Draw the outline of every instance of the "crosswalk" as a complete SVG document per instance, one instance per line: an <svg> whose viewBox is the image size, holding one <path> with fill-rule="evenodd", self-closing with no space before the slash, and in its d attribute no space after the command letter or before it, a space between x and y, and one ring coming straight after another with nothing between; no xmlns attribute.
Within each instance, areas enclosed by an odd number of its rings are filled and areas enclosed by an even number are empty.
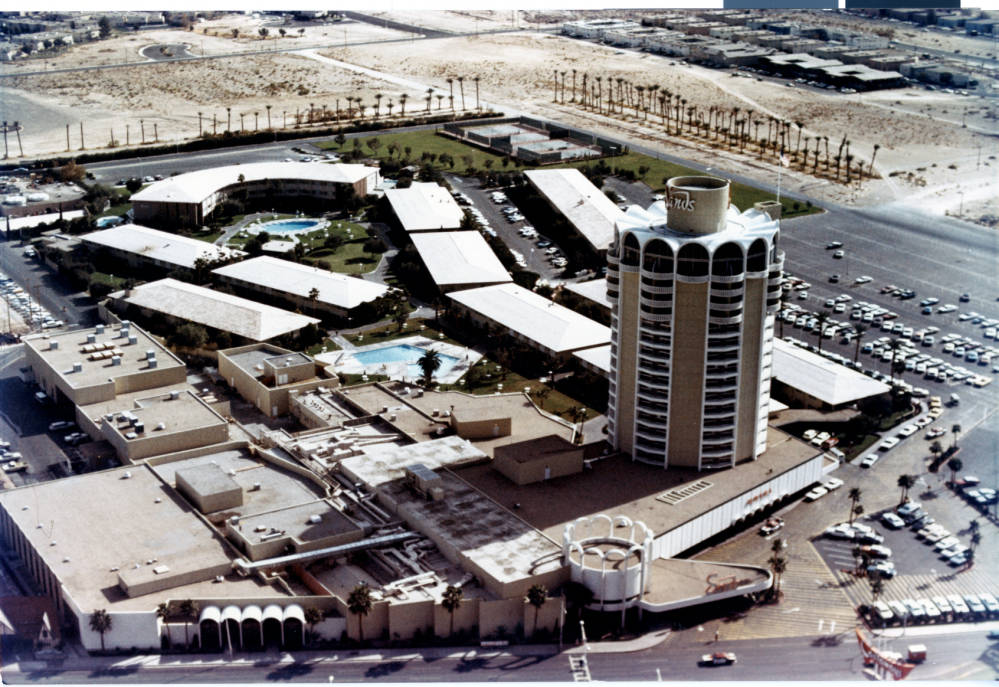
<svg viewBox="0 0 999 687"><path fill-rule="evenodd" d="M587 682L591 681L591 677L588 665L587 656L583 654L568 655L569 668L575 682Z"/></svg>

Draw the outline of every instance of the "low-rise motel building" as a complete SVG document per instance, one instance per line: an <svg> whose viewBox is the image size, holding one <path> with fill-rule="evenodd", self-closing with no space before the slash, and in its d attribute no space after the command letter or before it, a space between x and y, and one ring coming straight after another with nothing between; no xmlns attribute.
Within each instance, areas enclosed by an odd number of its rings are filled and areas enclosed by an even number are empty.
<svg viewBox="0 0 999 687"><path fill-rule="evenodd" d="M380 183L379 168L359 164L280 162L263 162L218 167L181 174L151 184L131 197L136 223L171 229L202 226L214 209L230 198L257 203L278 197L285 201L299 199L320 205L331 205L348 194L363 196L372 192Z"/></svg>

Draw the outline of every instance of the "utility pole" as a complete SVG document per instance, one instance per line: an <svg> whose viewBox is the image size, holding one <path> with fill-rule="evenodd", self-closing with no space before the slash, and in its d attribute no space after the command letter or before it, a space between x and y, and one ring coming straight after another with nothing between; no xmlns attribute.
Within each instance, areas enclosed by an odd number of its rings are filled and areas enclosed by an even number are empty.
<svg viewBox="0 0 999 687"><path fill-rule="evenodd" d="M71 147L70 140L70 127L69 123L67 123L66 128L66 139L67 145L66 152L69 152Z"/></svg>
<svg viewBox="0 0 999 687"><path fill-rule="evenodd" d="M81 120L80 125L81 146L80 150L84 150L85 148L84 135L84 128L83 123Z"/></svg>

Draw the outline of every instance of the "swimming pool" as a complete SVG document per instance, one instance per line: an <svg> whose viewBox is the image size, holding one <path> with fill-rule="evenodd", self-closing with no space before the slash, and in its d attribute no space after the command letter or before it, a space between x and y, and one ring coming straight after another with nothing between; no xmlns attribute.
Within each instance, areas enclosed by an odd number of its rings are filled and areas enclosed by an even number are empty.
<svg viewBox="0 0 999 687"><path fill-rule="evenodd" d="M324 220L309 218L303 218L301 219L289 219L266 222L255 226L256 231L265 231L271 234L295 234L312 231L325 227L327 222Z"/></svg>
<svg viewBox="0 0 999 687"><path fill-rule="evenodd" d="M354 358L366 368L368 372L378 372L370 368L377 365L395 363L407 363L407 375L414 378L419 378L423 376L423 372L417 362L424 354L426 349L406 344L397 344L392 346L363 351L358 351L353 354ZM441 365L434 374L435 378L446 376L460 359L439 352Z"/></svg>

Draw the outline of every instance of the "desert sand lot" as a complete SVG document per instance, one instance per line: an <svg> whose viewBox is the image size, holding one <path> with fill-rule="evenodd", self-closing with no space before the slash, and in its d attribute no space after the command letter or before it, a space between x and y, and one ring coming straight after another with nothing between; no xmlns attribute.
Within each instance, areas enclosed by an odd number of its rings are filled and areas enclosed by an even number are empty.
<svg viewBox="0 0 999 687"><path fill-rule="evenodd" d="M214 114L219 132L225 127L226 107L232 108L232 128L247 127L266 126L266 106L276 127L313 105L346 108L346 97L359 98L370 108L380 93L383 114L391 100L398 115L401 95L407 94L407 112L424 109L427 87L446 98L432 100L432 108L448 107L449 78L463 77L466 108L475 107L473 79L477 78L483 106L538 116L626 139L726 170L771 181L775 171L773 162L667 137L658 122L585 111L569 102L553 102L554 70L572 72L592 78L618 78L668 89L705 111L711 106L803 123L805 137L828 137L832 149L846 137L856 161L870 160L878 144L874 170L883 178L849 188L793 171L785 175L785 187L801 190L816 198L864 204L902 202L937 213L956 212L961 202L965 216L999 215L995 191L998 148L989 133L996 131L995 104L976 96L960 96L911 88L854 95L786 87L783 82L731 77L731 71L681 65L674 59L608 47L534 31L371 44L412 35L354 21L308 26L300 37L297 24L286 25L288 37L278 38L279 18L232 15L196 25L195 31L165 30L133 34L79 47L46 62L53 68L140 58L139 50L153 44L186 43L193 54L217 55L239 51L310 47L314 50L35 76L6 81L5 86L48 113L23 131L25 155L65 152L65 124L71 124L72 147L79 147L78 122L85 118L89 148L107 145L111 131L122 142L126 123L134 145L141 118L148 133L154 121L161 141L197 136L199 112L208 131ZM532 25L525 16L515 19L511 13L398 11L378 16L454 32ZM982 42L945 35L962 49ZM458 83L454 82L455 106L461 108ZM263 25L271 34L265 40L257 32Z"/></svg>

